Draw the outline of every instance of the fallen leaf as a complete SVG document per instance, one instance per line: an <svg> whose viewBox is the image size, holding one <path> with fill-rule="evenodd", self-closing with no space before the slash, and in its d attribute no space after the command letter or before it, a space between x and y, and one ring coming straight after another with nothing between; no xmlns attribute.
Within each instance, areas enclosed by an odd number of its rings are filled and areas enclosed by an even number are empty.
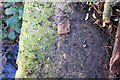
<svg viewBox="0 0 120 80"><path fill-rule="evenodd" d="M68 20L64 20L64 21L60 23L58 23L57 27L59 36L61 34L66 34L70 32L70 21Z"/></svg>

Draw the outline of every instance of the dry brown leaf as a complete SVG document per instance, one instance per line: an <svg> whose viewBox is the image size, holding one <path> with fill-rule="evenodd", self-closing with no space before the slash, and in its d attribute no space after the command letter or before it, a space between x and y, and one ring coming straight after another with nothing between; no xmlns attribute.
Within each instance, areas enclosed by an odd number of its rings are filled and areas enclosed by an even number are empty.
<svg viewBox="0 0 120 80"><path fill-rule="evenodd" d="M70 21L68 20L64 20L64 21L60 23L58 23L57 27L59 36L61 34L66 34L70 32Z"/></svg>

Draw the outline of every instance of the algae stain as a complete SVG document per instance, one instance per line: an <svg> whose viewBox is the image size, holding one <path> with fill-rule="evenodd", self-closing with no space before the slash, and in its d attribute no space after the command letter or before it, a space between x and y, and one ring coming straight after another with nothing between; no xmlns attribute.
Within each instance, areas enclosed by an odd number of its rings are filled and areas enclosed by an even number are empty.
<svg viewBox="0 0 120 80"><path fill-rule="evenodd" d="M53 10L54 10L52 5L54 5L51 3L47 4L49 3L39 2L27 2L26 4L25 2L23 23L20 38L20 42L18 58L17 57L18 70L16 74L16 78L33 78L33 76L36 77L39 68L39 64L41 64L45 60L43 55L46 49L47 50L48 50L54 42L56 35L52 35L56 33L55 28L57 27L55 26L54 26L54 22L49 21L48 18L53 15ZM36 25L39 21L40 23L42 20L42 25ZM35 58L37 58L37 61L34 61ZM53 26L52 28L49 27L50 25ZM25 52L21 52L21 54L20 55L20 51L23 51ZM36 7L33 7L34 6ZM35 29L37 30L34 30ZM20 74L22 75L19 75Z"/></svg>

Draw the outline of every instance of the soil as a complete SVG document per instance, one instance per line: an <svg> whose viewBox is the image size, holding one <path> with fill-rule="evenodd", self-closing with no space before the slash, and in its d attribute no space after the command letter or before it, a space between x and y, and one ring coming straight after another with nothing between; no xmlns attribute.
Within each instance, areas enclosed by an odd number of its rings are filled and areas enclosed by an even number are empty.
<svg viewBox="0 0 120 80"><path fill-rule="evenodd" d="M55 18L56 24L57 24L66 19L69 20L70 20L70 31L68 34L62 35L58 35L58 37L55 43L55 46L49 51L45 54L46 59L50 58L50 62L46 63L44 66L44 70L46 70L48 68L49 71L44 73L40 73L40 77L42 75L48 77L67 78L104 78L108 77L108 55L107 50L109 49L105 46L108 46L109 43L108 38L109 38L107 34L97 26L95 25L93 25L93 21L90 17L86 22L85 19L86 15L86 11L82 11L85 10L81 8L80 11L73 9L68 10L64 10L63 4L64 5L67 3L56 3ZM63 11L62 12L62 13L59 12ZM67 12L64 12L65 11Z"/></svg>

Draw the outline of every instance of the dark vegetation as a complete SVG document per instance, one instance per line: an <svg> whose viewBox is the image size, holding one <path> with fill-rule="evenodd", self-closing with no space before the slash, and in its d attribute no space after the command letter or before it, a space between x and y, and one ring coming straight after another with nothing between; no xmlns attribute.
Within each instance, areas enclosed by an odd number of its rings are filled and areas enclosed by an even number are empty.
<svg viewBox="0 0 120 80"><path fill-rule="evenodd" d="M2 77L5 78L14 78L15 76L16 71L17 67L16 62L18 51L19 37L21 30L22 21L23 11L23 7L24 7L22 2L6 2L1 4L3 4L3 9L2 14L3 12L2 25L2 36L3 34L2 40L3 42L2 43L3 59L6 62L2 65L4 65L4 69Z"/></svg>

